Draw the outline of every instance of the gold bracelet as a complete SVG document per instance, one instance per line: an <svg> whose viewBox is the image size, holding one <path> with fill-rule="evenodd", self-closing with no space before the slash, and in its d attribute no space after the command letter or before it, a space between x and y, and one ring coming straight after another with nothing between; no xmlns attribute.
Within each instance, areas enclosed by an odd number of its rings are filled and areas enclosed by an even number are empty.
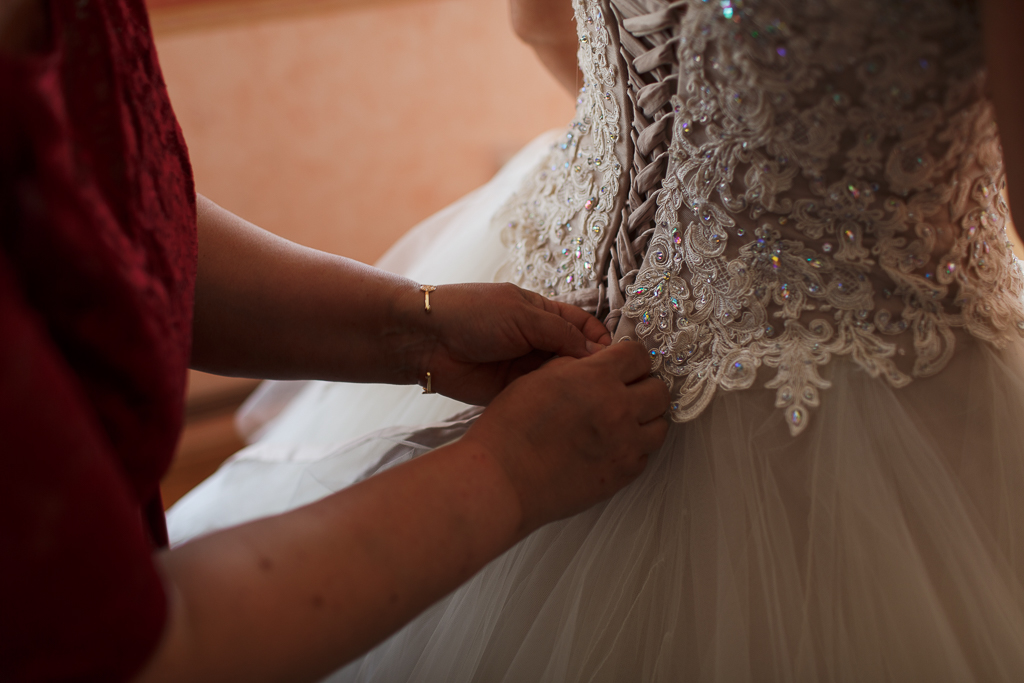
<svg viewBox="0 0 1024 683"><path fill-rule="evenodd" d="M430 299L430 293L438 289L434 286L430 285L421 285L420 289L424 294L424 298L425 310L428 314L431 310ZM429 378L429 372L428 375Z"/></svg>
<svg viewBox="0 0 1024 683"><path fill-rule="evenodd" d="M421 285L420 289L424 294L424 306L425 312L430 313L431 309L430 300L430 293L436 290L436 287L432 285ZM436 394L432 387L432 377L431 372L427 371L426 374L426 384L421 394Z"/></svg>

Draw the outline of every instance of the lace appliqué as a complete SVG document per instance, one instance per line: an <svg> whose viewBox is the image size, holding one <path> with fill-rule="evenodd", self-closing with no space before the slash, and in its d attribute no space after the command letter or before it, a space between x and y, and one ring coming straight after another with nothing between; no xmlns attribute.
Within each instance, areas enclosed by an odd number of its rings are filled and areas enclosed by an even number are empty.
<svg viewBox="0 0 1024 683"><path fill-rule="evenodd" d="M612 92L617 82L617 56L600 2L593 0L573 0L580 44L578 58L585 79L577 101L576 116L564 138L545 158L539 171L533 174L497 215L495 221L502 225L502 239L511 251L504 279L551 297L577 290L599 288L600 273L607 258L600 245L611 227L623 169L614 151L620 136L620 107Z"/></svg>
<svg viewBox="0 0 1024 683"><path fill-rule="evenodd" d="M834 355L848 355L865 371L898 387L941 371L954 353L956 327L999 346L1024 329L1024 281L1004 235L1007 209L1000 195L1005 180L991 105L984 99L979 41L971 12L937 0L898 3L815 0L691 3L676 21L665 10L629 21L638 28L634 42L661 30L659 63L676 60L677 80L659 116L672 121L667 163L654 216L654 233L623 310L651 352L653 368L674 391L673 418L684 422L699 415L718 391L751 388L762 365L777 371L768 382L794 436L804 430L828 383L818 372Z"/></svg>

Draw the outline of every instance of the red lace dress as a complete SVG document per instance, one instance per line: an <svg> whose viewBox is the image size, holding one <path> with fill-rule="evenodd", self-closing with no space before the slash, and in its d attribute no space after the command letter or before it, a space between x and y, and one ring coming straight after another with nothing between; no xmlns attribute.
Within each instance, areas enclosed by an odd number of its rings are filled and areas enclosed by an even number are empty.
<svg viewBox="0 0 1024 683"><path fill-rule="evenodd" d="M197 253L194 190L185 145L165 90L145 11L140 0L51 0L51 42L45 53L28 55L0 54L0 521L0 681L114 681L130 679L148 658L162 632L166 611L164 591L151 557L154 548L167 542L157 485L171 458L181 426Z"/></svg>

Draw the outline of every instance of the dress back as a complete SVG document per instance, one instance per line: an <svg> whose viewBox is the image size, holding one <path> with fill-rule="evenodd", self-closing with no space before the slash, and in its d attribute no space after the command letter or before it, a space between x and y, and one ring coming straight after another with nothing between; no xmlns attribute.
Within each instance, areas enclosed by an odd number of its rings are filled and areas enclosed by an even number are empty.
<svg viewBox="0 0 1024 683"><path fill-rule="evenodd" d="M572 127L533 177L499 216L513 259L507 276L523 286L582 305L602 316L618 338L639 338L650 350L653 370L672 387L674 420L688 421L700 414L719 390L742 390L758 383L772 390L793 435L802 432L829 383L818 371L835 356L849 356L866 372L896 387L940 372L954 355L957 329L1001 347L1024 330L1023 279L1006 237L1005 181L993 107L984 94L985 76L977 16L973 5L951 0L715 0L580 0L575 3L583 82Z"/></svg>

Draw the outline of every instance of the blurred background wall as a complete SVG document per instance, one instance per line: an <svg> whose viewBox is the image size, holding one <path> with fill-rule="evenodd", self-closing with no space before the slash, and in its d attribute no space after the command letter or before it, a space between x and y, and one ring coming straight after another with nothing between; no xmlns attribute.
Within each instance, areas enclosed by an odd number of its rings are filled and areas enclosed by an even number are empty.
<svg viewBox="0 0 1024 683"><path fill-rule="evenodd" d="M190 150L198 192L256 224L294 241L371 263L414 224L488 180L509 156L540 132L568 123L573 103L509 29L507 0L238 0L222 3L199 0L151 0L151 16L162 66L170 95ZM171 503L240 445L231 426L231 413L254 383L192 374L187 428L176 465L165 482L165 502Z"/></svg>
<svg viewBox="0 0 1024 683"><path fill-rule="evenodd" d="M239 3L233 15L211 14L207 23L196 10L155 9L154 20L160 58L174 106L190 148L198 191L262 227L300 242L371 262L415 223L486 181L511 154L540 132L569 122L572 100L547 74L528 48L518 42L508 26L507 0L378 0L370 4L339 3L315 5L281 1L274 16Z"/></svg>

